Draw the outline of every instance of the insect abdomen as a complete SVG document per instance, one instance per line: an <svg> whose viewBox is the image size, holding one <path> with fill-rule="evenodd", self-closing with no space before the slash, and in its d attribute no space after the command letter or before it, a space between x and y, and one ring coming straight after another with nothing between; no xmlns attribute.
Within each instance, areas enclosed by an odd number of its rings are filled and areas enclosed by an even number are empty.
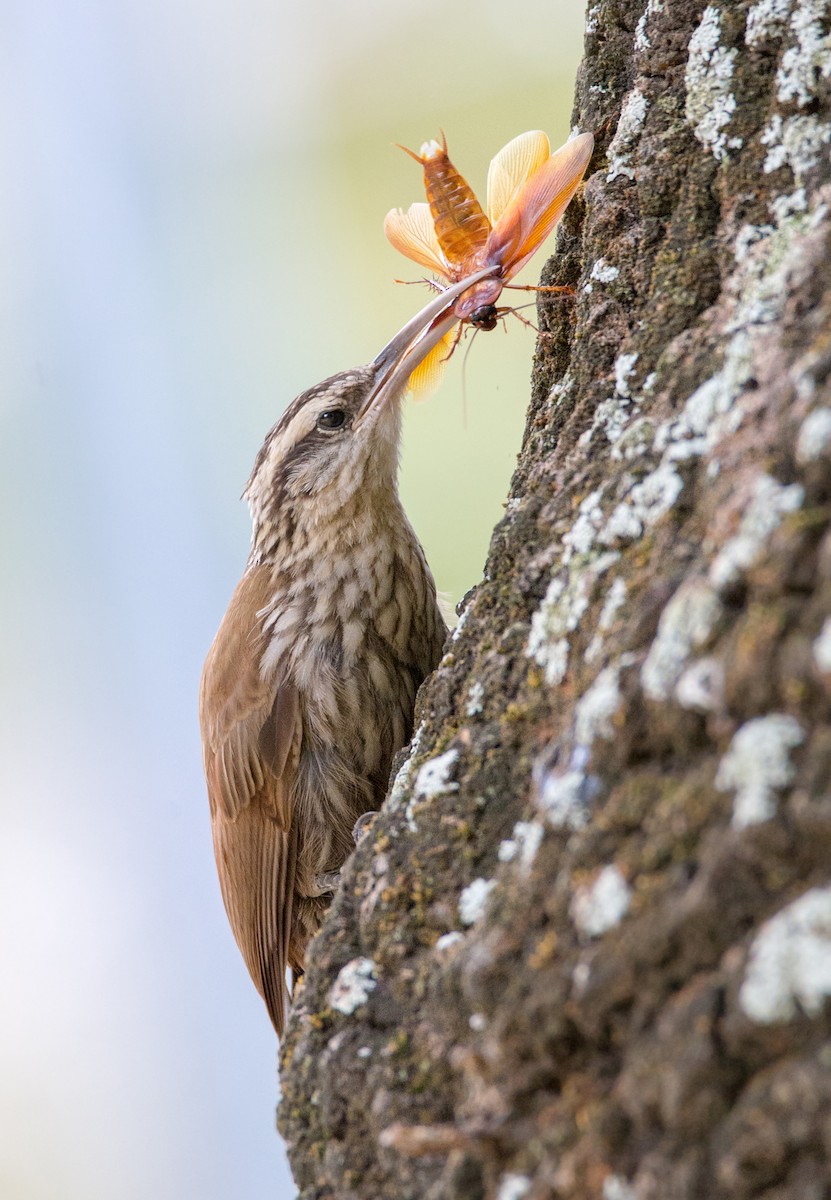
<svg viewBox="0 0 831 1200"><path fill-rule="evenodd" d="M424 168L424 184L439 243L448 263L463 266L483 248L491 230L490 222L480 206L471 188L448 158L446 147L433 142L422 148L421 162Z"/></svg>

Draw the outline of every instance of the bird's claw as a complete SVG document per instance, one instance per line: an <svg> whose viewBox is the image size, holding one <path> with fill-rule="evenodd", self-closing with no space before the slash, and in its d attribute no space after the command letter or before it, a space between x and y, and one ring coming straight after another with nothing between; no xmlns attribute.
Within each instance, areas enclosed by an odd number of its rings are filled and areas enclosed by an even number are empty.
<svg viewBox="0 0 831 1200"><path fill-rule="evenodd" d="M356 821L353 827L352 833L353 841L357 847L369 831L378 813L375 809L362 814Z"/></svg>
<svg viewBox="0 0 831 1200"><path fill-rule="evenodd" d="M320 895L334 891L340 883L341 877L340 871L325 872L315 877L315 886Z"/></svg>

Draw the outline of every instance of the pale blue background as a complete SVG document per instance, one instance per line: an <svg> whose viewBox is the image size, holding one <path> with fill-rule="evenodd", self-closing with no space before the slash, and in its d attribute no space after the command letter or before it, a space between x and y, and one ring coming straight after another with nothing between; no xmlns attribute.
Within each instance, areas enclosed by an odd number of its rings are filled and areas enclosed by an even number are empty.
<svg viewBox="0 0 831 1200"><path fill-rule="evenodd" d="M0 443L2 447L2 838L0 842L0 1194L4 1200L262 1200L294 1194L275 1133L275 1038L227 930L214 873L194 712L201 662L245 559L250 529L238 497L262 436L296 392L336 370L369 360L427 295L390 282L419 274L387 247L380 226L387 208L419 198L419 171L390 142L417 146L444 126L455 161L481 189L490 156L518 131L542 126L558 144L567 134L584 5L577 0L404 5L376 0L281 5L263 0L6 0L0 6ZM442 394L407 417L403 491L440 583L456 599L477 580L523 428L533 337L516 322L509 334L478 338L468 363L465 415L457 359Z"/></svg>

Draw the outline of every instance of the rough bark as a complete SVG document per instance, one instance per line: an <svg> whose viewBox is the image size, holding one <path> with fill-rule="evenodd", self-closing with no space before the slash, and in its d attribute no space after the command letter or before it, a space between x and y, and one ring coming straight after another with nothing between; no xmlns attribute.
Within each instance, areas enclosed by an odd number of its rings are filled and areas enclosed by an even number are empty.
<svg viewBox="0 0 831 1200"><path fill-rule="evenodd" d="M831 1193L831 791L831 206L829 1L604 0L590 8L573 123L600 133L584 194L563 221L549 279L575 285L574 302L551 304L537 360L525 437L505 516L494 533L484 580L466 599L462 622L421 698L417 736L370 836L359 846L314 949L283 1048L281 1124L304 1200L446 1200L821 1198Z"/></svg>

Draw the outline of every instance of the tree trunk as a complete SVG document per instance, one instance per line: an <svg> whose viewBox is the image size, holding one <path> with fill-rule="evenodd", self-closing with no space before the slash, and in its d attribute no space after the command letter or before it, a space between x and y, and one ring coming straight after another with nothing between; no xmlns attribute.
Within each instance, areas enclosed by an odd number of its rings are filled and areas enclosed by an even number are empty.
<svg viewBox="0 0 831 1200"><path fill-rule="evenodd" d="M484 580L470 595L441 665L421 693L417 732L383 812L351 860L297 997L283 1051L280 1121L304 1200L542 1200L821 1199L831 1191L831 531L830 0L604 0L590 7L573 123L599 135L584 193L568 210L546 281L573 284L574 300L547 304L524 441L505 515L494 533Z"/></svg>

